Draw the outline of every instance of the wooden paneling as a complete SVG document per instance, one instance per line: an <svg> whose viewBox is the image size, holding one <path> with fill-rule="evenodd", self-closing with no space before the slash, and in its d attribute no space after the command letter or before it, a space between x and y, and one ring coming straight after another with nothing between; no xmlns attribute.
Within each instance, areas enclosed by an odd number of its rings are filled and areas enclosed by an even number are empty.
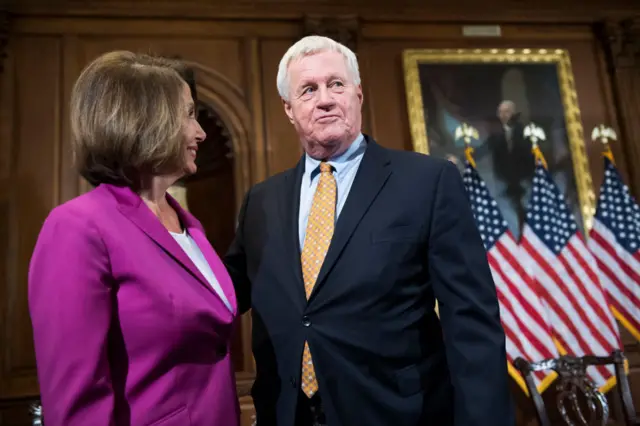
<svg viewBox="0 0 640 426"><path fill-rule="evenodd" d="M220 0L149 1L105 0L14 0L16 10L26 14L88 16L113 15L117 16L203 19L246 19L267 20L297 19L307 14L339 15L356 14L365 19L382 20L433 22L535 22L543 23L590 22L609 16L619 16L637 12L637 0L613 0L605 2L601 0L540 0L533 5L529 2L517 0L495 0L490 3L473 0L348 0L238 0L231 2Z"/></svg>
<svg viewBox="0 0 640 426"><path fill-rule="evenodd" d="M33 400L29 399L19 399L15 400L0 400L0 426L26 426L32 424L31 417L30 406Z"/></svg>
<svg viewBox="0 0 640 426"><path fill-rule="evenodd" d="M0 243L0 257L3 263L0 291L0 312L2 320L0 324L0 366L0 393L1 397L33 395L37 387L33 348L27 304L26 280L28 263L43 218L60 200L61 118L59 114L62 100L62 90L60 77L62 66L62 37L22 37L11 41L11 57L7 62L3 80L3 89L0 100L3 112L1 127L8 130L10 137L0 140L1 152L8 153L9 161L3 162L2 175L3 196L1 202L3 237ZM29 79L23 77L26 70L35 70L39 73L56 77Z"/></svg>
<svg viewBox="0 0 640 426"><path fill-rule="evenodd" d="M631 117L637 117L640 112L640 14L636 14L636 16L618 21L606 21L597 27L597 32L602 40L604 48L604 67L611 77L611 84L613 88L610 94L618 108L617 115L619 122L619 133L623 141L626 141L624 153L629 172L632 189L636 199L640 199L640 170L635 166L640 160L640 123Z"/></svg>
<svg viewBox="0 0 640 426"><path fill-rule="evenodd" d="M278 67L280 59L292 43L292 40L268 40L263 42L261 47L264 106L267 148L268 170L270 175L280 172L294 165L300 157L301 149L297 135L285 114L282 102L277 91L276 82Z"/></svg>
<svg viewBox="0 0 640 426"><path fill-rule="evenodd" d="M600 2L576 0L562 2L546 0L534 8L528 3L497 0L490 6L471 0L400 0L395 2L350 0L343 4L330 0L239 1L221 7L217 0L200 0L143 2L52 0L23 0L15 5L11 36L0 82L0 395L6 408L0 407L0 426L23 424L25 402L6 403L7 399L38 396L26 292L28 261L42 222L52 207L87 190L74 171L69 147L68 102L70 89L83 66L100 53L115 49L127 49L171 56L178 55L195 66L201 100L216 112L233 139L233 171L223 181L234 186L234 214L248 186L294 165L301 153L298 137L285 115L276 88L277 65L288 47L305 32L305 13L339 16L359 25L354 34L364 90L364 128L385 147L412 150L407 114L401 54L406 48L547 47L567 49L571 57L585 135L598 123L609 123L618 128L621 115L615 107L620 89L612 82L608 60L591 25L602 17L626 16L639 8L637 0L611 0L603 10ZM235 360L244 426L251 426L253 409L249 393L254 369L250 345L250 319L245 315L239 327L240 336L235 343L241 353ZM463 38L461 23L470 21L502 24L502 38ZM640 354L637 343L625 332L625 346L632 368L631 389L640 401ZM594 186L598 187L603 176L598 144L586 141ZM533 416L527 400L514 385L519 425L529 424ZM618 162L626 179L630 177L630 165L640 163L640 157ZM640 152L620 143L612 145L616 156ZM207 220L212 226L232 226L228 217ZM215 206L215 190L202 187L201 192ZM226 236L227 228L210 234ZM196 207L201 211L206 199ZM635 100L629 92L626 99Z"/></svg>

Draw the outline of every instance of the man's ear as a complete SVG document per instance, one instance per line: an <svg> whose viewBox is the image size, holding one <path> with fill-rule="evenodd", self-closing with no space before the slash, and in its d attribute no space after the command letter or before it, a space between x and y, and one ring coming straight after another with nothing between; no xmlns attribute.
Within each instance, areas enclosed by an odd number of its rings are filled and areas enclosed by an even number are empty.
<svg viewBox="0 0 640 426"><path fill-rule="evenodd" d="M285 112L288 117L290 122L293 124L294 122L293 117L293 113L292 108L290 103L283 99L281 99L282 101Z"/></svg>
<svg viewBox="0 0 640 426"><path fill-rule="evenodd" d="M357 87L357 94L359 101L362 106L363 103L363 95L362 86L359 84Z"/></svg>

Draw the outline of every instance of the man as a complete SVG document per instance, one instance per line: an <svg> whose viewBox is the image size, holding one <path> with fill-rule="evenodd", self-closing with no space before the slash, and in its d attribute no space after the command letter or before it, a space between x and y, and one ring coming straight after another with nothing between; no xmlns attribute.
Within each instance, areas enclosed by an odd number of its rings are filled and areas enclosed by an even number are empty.
<svg viewBox="0 0 640 426"><path fill-rule="evenodd" d="M296 129L305 152L296 167L272 177L249 190L240 212L236 237L225 259L235 284L241 312L253 307L253 350L258 373L252 390L259 426L428 426L512 426L513 416L508 386L505 344L496 295L485 254L457 169L449 162L414 153L385 149L361 132L362 93L356 56L349 49L327 38L314 36L301 39L282 58L276 82L287 116ZM442 327L434 311L435 298L439 299Z"/></svg>
<svg viewBox="0 0 640 426"><path fill-rule="evenodd" d="M521 121L520 117L520 113L516 112L516 106L514 102L505 99L498 107L497 112L497 117L500 123L500 130L492 135L488 140L489 148L492 153L494 160L494 166L501 179L511 182L529 181L533 178L534 160L531 150L531 143L524 138L524 125Z"/></svg>
<svg viewBox="0 0 640 426"><path fill-rule="evenodd" d="M508 222L512 231L516 235L520 235L520 228L525 216L528 191L532 180L535 166L531 143L524 138L524 126L517 111L515 103L509 100L504 100L498 105L497 113L500 129L489 136L487 140L487 148L491 155L495 177L501 184L502 190L494 195L500 203L506 202L510 208L502 208L506 214L505 218Z"/></svg>

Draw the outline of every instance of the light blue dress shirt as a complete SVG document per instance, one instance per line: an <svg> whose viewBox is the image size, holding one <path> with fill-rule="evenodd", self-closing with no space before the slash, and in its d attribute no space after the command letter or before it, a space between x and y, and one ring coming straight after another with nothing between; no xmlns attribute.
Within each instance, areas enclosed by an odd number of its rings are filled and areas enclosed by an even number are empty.
<svg viewBox="0 0 640 426"><path fill-rule="evenodd" d="M344 153L327 161L333 168L337 186L336 215L336 222L344 205L352 185L363 156L367 146L364 136L360 134ZM299 234L300 248L303 247L308 218L319 179L320 169L319 170L320 161L306 155L305 158L305 170L302 178L300 198L299 215Z"/></svg>

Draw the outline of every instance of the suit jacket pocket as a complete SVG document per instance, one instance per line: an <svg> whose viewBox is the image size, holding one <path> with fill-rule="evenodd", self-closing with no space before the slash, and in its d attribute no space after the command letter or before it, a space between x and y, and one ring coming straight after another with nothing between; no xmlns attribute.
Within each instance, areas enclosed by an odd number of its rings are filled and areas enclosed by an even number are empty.
<svg viewBox="0 0 640 426"><path fill-rule="evenodd" d="M410 225L400 225L387 228L371 231L371 240L372 244L376 244L388 242L417 242L420 236L420 230L418 227Z"/></svg>
<svg viewBox="0 0 640 426"><path fill-rule="evenodd" d="M191 424L190 417L187 410L187 406L182 406L177 409L163 416L159 419L148 425L149 426L190 426Z"/></svg>
<svg viewBox="0 0 640 426"><path fill-rule="evenodd" d="M422 390L422 381L421 368L417 365L411 365L400 370L395 373L396 384L401 395L406 396L414 395Z"/></svg>

